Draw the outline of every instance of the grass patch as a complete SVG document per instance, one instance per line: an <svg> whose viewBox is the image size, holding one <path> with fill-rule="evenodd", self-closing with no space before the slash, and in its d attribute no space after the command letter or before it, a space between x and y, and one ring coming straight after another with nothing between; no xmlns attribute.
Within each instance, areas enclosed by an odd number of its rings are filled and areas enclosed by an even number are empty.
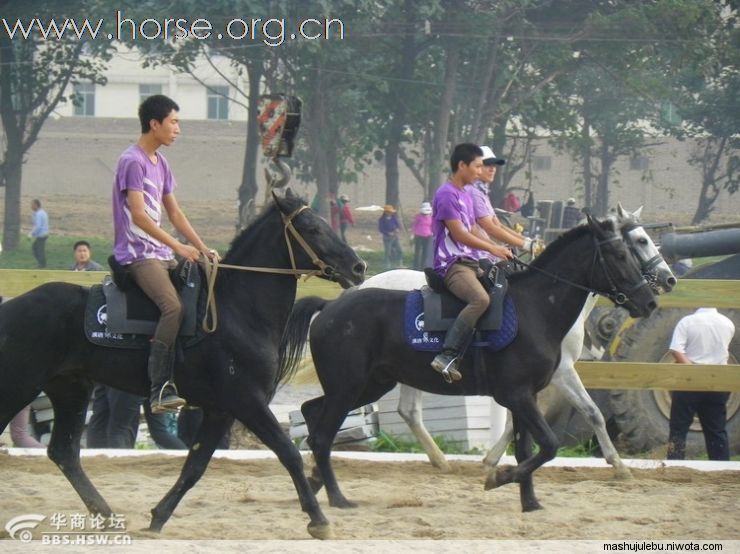
<svg viewBox="0 0 740 554"><path fill-rule="evenodd" d="M402 439L384 432L380 431L375 441L372 446L372 450L378 452L417 453L424 453L422 446L416 441ZM463 449L458 443L441 436L434 436L433 440L444 454L466 454L479 455L483 453L479 448L468 449Z"/></svg>

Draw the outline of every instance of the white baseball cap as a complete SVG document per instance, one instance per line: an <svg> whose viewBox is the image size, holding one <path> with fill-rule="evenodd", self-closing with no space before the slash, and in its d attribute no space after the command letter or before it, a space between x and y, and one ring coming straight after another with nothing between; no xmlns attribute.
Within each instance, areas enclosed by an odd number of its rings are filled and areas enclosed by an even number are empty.
<svg viewBox="0 0 740 554"><path fill-rule="evenodd" d="M486 146L480 146L483 153L482 160L485 165L503 165L507 162L503 159L497 157L490 147Z"/></svg>

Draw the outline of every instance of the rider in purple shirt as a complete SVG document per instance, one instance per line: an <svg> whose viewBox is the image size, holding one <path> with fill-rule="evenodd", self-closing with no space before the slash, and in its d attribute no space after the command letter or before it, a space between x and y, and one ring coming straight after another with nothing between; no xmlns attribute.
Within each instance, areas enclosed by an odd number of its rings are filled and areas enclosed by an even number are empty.
<svg viewBox="0 0 740 554"><path fill-rule="evenodd" d="M480 178L483 152L476 144L464 143L456 146L450 160L452 173L449 181L440 187L435 194L433 202L434 258L434 270L443 278L448 289L466 304L447 333L443 346L443 351L433 359L432 368L441 373L448 383L462 379L457 363L474 333L477 322L489 305L489 296L478 279L481 273L478 263L482 251L501 258L512 258L510 250L489 240L476 224L472 198L465 189L466 185Z"/></svg>
<svg viewBox="0 0 740 554"><path fill-rule="evenodd" d="M175 410L186 403L179 397L172 376L174 361L174 345L183 315L182 303L169 278L168 270L175 266L174 254L195 262L203 255L212 259L216 254L208 248L193 228L179 206L174 195L175 181L166 159L158 150L162 145L171 145L179 134L179 105L164 95L155 95L146 99L138 109L142 133L136 144L128 148L118 160L113 190L113 212L115 237L114 256L119 263L129 267L135 282L159 308L161 315L152 340L148 364L148 373L151 384L150 401L153 413ZM177 231L191 243L183 244L161 228L163 210Z"/></svg>

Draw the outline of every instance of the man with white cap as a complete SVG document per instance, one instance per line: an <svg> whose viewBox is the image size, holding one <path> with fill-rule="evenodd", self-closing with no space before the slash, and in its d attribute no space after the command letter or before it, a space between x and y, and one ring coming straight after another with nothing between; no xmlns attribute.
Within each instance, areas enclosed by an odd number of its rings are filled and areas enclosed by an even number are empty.
<svg viewBox="0 0 740 554"><path fill-rule="evenodd" d="M483 153L482 159L483 165L479 179L464 188L473 199L473 207L477 225L486 232L489 238L493 238L506 244L529 250L532 246L532 239L521 235L503 225L496 215L489 198L489 185L495 178L497 167L506 164L505 160L496 156L489 146L480 146ZM486 252L481 253L488 257L492 257Z"/></svg>

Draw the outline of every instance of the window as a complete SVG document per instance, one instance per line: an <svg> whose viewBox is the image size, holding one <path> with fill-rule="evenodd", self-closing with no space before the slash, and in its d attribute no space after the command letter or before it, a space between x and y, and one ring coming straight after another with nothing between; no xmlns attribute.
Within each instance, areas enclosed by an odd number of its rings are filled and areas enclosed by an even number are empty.
<svg viewBox="0 0 740 554"><path fill-rule="evenodd" d="M229 86L214 86L207 89L207 97L208 119L213 119L224 120L228 119L228 102Z"/></svg>
<svg viewBox="0 0 740 554"><path fill-rule="evenodd" d="M551 170L551 156L532 156L532 166L533 170Z"/></svg>
<svg viewBox="0 0 740 554"><path fill-rule="evenodd" d="M74 86L74 93L76 98L74 100L75 106L74 111L74 115L79 116L95 116L95 83L79 83Z"/></svg>
<svg viewBox="0 0 740 554"><path fill-rule="evenodd" d="M635 156L630 158L630 170L647 170L649 167L649 158L642 156Z"/></svg>
<svg viewBox="0 0 740 554"><path fill-rule="evenodd" d="M139 84L139 99L140 103L150 96L157 94L162 94L162 84Z"/></svg>

